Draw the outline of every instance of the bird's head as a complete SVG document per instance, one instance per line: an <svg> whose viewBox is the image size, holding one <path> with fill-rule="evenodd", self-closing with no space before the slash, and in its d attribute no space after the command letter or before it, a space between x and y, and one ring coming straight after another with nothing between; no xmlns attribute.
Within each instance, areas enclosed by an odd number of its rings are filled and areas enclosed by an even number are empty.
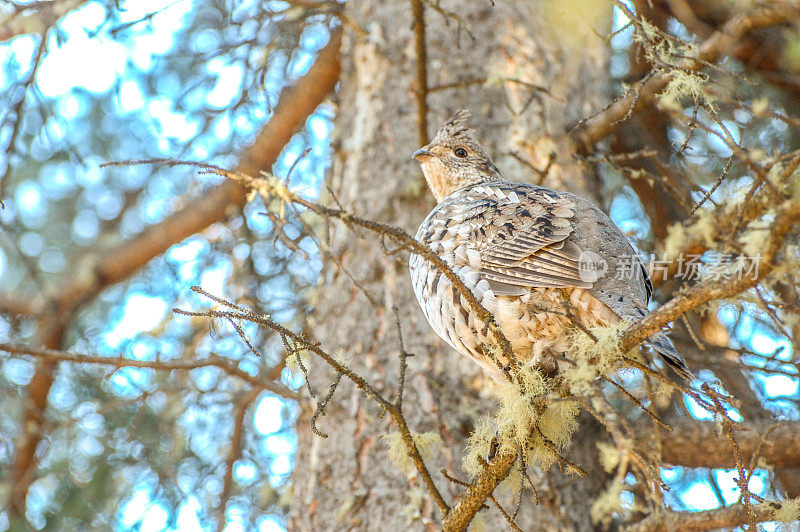
<svg viewBox="0 0 800 532"><path fill-rule="evenodd" d="M412 157L420 162L428 185L439 203L454 191L471 184L501 178L500 172L484 149L474 137L474 131L466 123L470 115L469 111L461 110L446 121L429 144L414 152Z"/></svg>

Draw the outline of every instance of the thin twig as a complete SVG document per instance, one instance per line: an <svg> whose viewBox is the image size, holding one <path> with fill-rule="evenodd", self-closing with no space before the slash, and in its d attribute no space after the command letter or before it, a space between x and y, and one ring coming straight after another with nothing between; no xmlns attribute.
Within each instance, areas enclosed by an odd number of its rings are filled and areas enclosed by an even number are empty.
<svg viewBox="0 0 800 532"><path fill-rule="evenodd" d="M426 27L424 17L424 6L422 0L411 0L412 12L414 23L416 66L416 79L415 94L417 102L417 121L420 146L424 146L428 144L427 94L428 90L427 65Z"/></svg>
<svg viewBox="0 0 800 532"><path fill-rule="evenodd" d="M190 316L205 316L225 319L230 318L247 320L269 328L288 338L296 345L301 346L320 358L338 373L346 377L371 399L388 412L397 425L414 465L443 516L448 514L449 508L435 484L426 466L402 412L396 405L381 395L374 387L358 374L339 361L332 355L320 348L318 344L311 342L302 335L294 332L264 315L258 315L249 310L240 307L230 302L225 302L225 306L236 310L230 311L210 310L203 312L190 311L179 309L173 309L177 313ZM193 286L192 290L219 302L221 298L208 293L197 286Z"/></svg>
<svg viewBox="0 0 800 532"><path fill-rule="evenodd" d="M790 6L781 4L763 8L759 6L732 19L698 46L698 53L696 58L682 60L674 67L686 71L696 71L708 63L712 63L733 48L730 43L737 43L744 35L761 28L773 26L797 20L798 12ZM587 120L583 121L573 129L582 146L589 147L612 132L620 119L628 114L634 101L648 102L667 86L672 77L670 72L661 72L652 77L635 91L630 91L603 111ZM623 2L615 1L615 5L624 12L637 25L638 19Z"/></svg>
<svg viewBox="0 0 800 532"><path fill-rule="evenodd" d="M432 251L430 247L417 241L401 228L363 218L350 212L325 206L301 197L285 188L278 179L267 175L261 178L257 178L224 169L220 167L202 162L186 161L159 158L153 159L130 160L106 163L102 166L120 166L150 164L157 164L169 166L193 166L242 183L264 194L271 195L283 201L298 204L321 216L340 220L345 223L354 225L391 238L402 248L419 255L428 261L448 279L476 313L478 317L493 334L511 368L515 370L518 363L510 343L498 324L494 316L480 303L472 292L438 254ZM503 365L494 357L495 364L502 369Z"/></svg>
<svg viewBox="0 0 800 532"><path fill-rule="evenodd" d="M324 410L330 400L333 396L341 380L343 374L341 372L337 372L336 376L331 384L327 393L319 402L310 420L310 425L313 432L317 435L323 438L328 438L328 434L317 429L316 422L320 415L324 414Z"/></svg>
<svg viewBox="0 0 800 532"><path fill-rule="evenodd" d="M238 403L227 458L225 462L225 472L223 480L223 488L219 498L220 502L217 508L216 516L217 530L223 530L226 520L226 509L232 493L234 464L241 454L243 442L245 419L246 414L251 404L256 400L260 393L259 389L254 389L244 394Z"/></svg>
<svg viewBox="0 0 800 532"><path fill-rule="evenodd" d="M237 367L230 361L215 354L211 354L207 358L192 360L142 360L119 357L109 357L81 354L51 349L35 348L27 346L0 343L0 350L13 355L31 356L52 361L68 362L121 367L147 368L166 371L177 370L189 370L207 367L216 367L233 376L259 389L263 389L282 397L289 399L299 399L297 393L280 384L265 380L247 373Z"/></svg>

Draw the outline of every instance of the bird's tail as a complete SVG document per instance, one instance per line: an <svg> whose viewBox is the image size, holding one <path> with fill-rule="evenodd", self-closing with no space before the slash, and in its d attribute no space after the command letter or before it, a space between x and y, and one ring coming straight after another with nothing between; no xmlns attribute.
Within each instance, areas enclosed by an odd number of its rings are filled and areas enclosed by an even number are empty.
<svg viewBox="0 0 800 532"><path fill-rule="evenodd" d="M694 379L694 376L687 366L683 358L678 352L666 334L660 332L655 334L648 339L647 344L660 355L669 367L682 378L688 381Z"/></svg>

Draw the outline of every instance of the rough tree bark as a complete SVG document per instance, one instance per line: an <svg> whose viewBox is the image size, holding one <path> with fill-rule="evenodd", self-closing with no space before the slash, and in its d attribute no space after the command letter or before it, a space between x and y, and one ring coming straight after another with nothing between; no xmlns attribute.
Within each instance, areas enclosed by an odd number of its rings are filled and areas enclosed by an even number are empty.
<svg viewBox="0 0 800 532"><path fill-rule="evenodd" d="M576 164L575 149L565 138L565 132L581 118L601 108L608 98L607 45L601 38L610 28L610 4L582 2L589 12L585 19L558 12L553 2L444 2L442 8L455 13L447 17L426 7L424 14L428 88L421 87L415 59L420 49L411 3L358 0L346 4L350 18L365 30L364 36L346 30L343 43L334 161L328 180L341 205L363 216L404 227L413 234L434 203L410 154L424 142L418 117L418 99L427 93L427 136L453 111L467 107L499 167L513 180L543 183L551 187L570 190L599 201L599 182L592 168ZM479 414L491 412L496 403L481 389L487 382L475 367L444 345L426 324L411 293L405 255L385 255L373 235L360 235L334 222L330 230L331 253L348 273L328 261L307 331L329 352L344 351L353 367L391 397L399 374L398 337L391 305L398 307L405 349L413 353L406 376L404 411L413 431L442 433L444 445L428 459L428 467L449 504L462 489L447 482L438 472L443 467L465 481L460 463L467 438ZM297 424L298 450L294 472L292 509L288 525L290 530L369 529L392 530L438 528L440 515L419 481L388 460L382 434L396 429L371 401L344 379L316 425L330 437L316 437L309 428L315 405L302 402ZM583 479L562 476L557 469L533 476L543 500L536 507L532 494L526 498L517 521L525 529L592 530L589 509L605 480L597 459L595 441L604 436L596 424L587 422L579 429L569 456L592 473ZM327 392L335 375L311 360L311 383L319 398ZM507 527L495 509L483 513L490 531ZM356 279L378 308L348 278ZM561 31L560 18L570 23L570 31ZM547 170L543 177L532 169Z"/></svg>

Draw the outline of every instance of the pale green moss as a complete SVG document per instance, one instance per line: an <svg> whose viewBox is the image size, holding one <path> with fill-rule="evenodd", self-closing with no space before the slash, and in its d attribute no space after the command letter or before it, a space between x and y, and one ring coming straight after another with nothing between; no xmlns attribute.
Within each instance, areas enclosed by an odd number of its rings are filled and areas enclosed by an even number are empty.
<svg viewBox="0 0 800 532"><path fill-rule="evenodd" d="M606 375L619 368L619 363L624 354L621 350L619 339L622 332L630 326L624 320L609 326L595 326L586 328L592 336L579 328L572 329L569 335L570 355L577 364L578 369L581 365L592 364L600 375Z"/></svg>
<svg viewBox="0 0 800 532"><path fill-rule="evenodd" d="M409 454L409 450L402 436L399 432L392 432L383 435L384 440L388 446L388 456L402 471L407 472L411 471L414 467L414 463ZM435 432L427 432L425 433L412 433L412 437L417 448L423 459L428 459L441 441L440 435Z"/></svg>
<svg viewBox="0 0 800 532"><path fill-rule="evenodd" d="M666 260L672 261L677 260L684 251L688 242L702 243L706 248L711 249L715 248L717 244L714 237L718 234L717 218L719 214L714 211L706 209L701 209L696 212L692 221L688 226L681 223L675 223L668 228L668 234L664 241L664 251ZM684 255L684 259L688 258Z"/></svg>
<svg viewBox="0 0 800 532"><path fill-rule="evenodd" d="M703 77L697 74L683 70L676 69L670 71L670 80L666 86L657 97L666 109L671 107L676 102L685 97L691 97L694 102L708 109L714 110L715 106L713 99L704 89L706 81Z"/></svg>
<svg viewBox="0 0 800 532"><path fill-rule="evenodd" d="M510 385L495 386L495 393L500 402L500 407L496 416L500 430L502 444L517 447L524 446L538 418L538 408L533 399L545 395L548 391L545 379L537 369L530 365L521 365L517 373L517 383Z"/></svg>
<svg viewBox="0 0 800 532"><path fill-rule="evenodd" d="M577 417L580 412L580 408L577 402L571 401L560 401L548 404L540 415L538 424L538 428L546 438L560 448L566 447L570 441L572 435L577 428Z"/></svg>
<svg viewBox="0 0 800 532"><path fill-rule="evenodd" d="M692 240L702 242L704 246L710 249L715 247L716 243L714 236L717 232L717 215L714 211L702 209L695 213L695 220L689 228L689 235Z"/></svg>
<svg viewBox="0 0 800 532"><path fill-rule="evenodd" d="M464 469L472 478L481 473L491 442L497 438L498 453L523 451L525 464L546 469L559 461L559 456L567 448L578 425L577 420L580 410L580 403L563 398L534 366L523 364L517 369L514 383L494 386L492 391L500 403L497 413L493 420L481 419L468 443L463 462ZM576 363L562 367L562 374L567 390L576 395L587 392L599 376L608 374L621 368L623 355L619 343L620 332L629 326L624 321L612 326L589 328L589 334L579 329L573 330L568 337L570 358ZM516 472L506 483L507 489L514 491L518 489L522 480Z"/></svg>
<svg viewBox="0 0 800 532"><path fill-rule="evenodd" d="M478 420L476 427L468 440L462 464L464 471L473 478L479 475L483 468L481 460L485 460L488 454L490 444L495 433L494 424L489 418L483 417Z"/></svg>
<svg viewBox="0 0 800 532"><path fill-rule="evenodd" d="M694 58L698 56L698 47L693 43L687 43L663 32L658 28L644 19L640 19L641 32L637 32L634 39L642 45L646 59L650 62L662 68L669 69L670 81L658 96L660 106L667 109L680 110L679 99L690 96L696 104L700 104L709 109L714 109L714 103L711 97L704 89L707 80L701 75L691 72L682 67L681 63L687 58Z"/></svg>
<svg viewBox="0 0 800 532"><path fill-rule="evenodd" d="M769 98L765 97L761 97L754 100L751 107L753 115L758 116L766 116L770 106Z"/></svg>
<svg viewBox="0 0 800 532"><path fill-rule="evenodd" d="M637 33L633 38L638 42L643 43L646 57L650 62L673 66L686 57L697 57L698 53L698 49L696 45L692 43L688 43L678 40L672 36L664 33L656 26L652 24L644 18L640 18L640 25L643 35Z"/></svg>
<svg viewBox="0 0 800 532"><path fill-rule="evenodd" d="M614 483L596 499L591 508L590 513L593 522L601 524L606 528L610 523L614 513L622 511L622 508L620 496L622 492L622 485L618 483Z"/></svg>
<svg viewBox="0 0 800 532"><path fill-rule="evenodd" d="M678 257L687 240L687 233L682 223L678 222L668 226L668 232L663 244L664 246L664 250L667 260L673 260Z"/></svg>
<svg viewBox="0 0 800 532"><path fill-rule="evenodd" d="M760 254L764 247L767 234L762 226L764 225L761 221L755 221L747 224L746 228L742 231L737 240L741 244L744 255L748 257L754 257Z"/></svg>
<svg viewBox="0 0 800 532"><path fill-rule="evenodd" d="M615 445L605 442L597 442L596 445L599 452L600 461L607 473L611 473L619 464L621 458L620 451Z"/></svg>
<svg viewBox="0 0 800 532"><path fill-rule="evenodd" d="M409 526L416 520L420 519L425 495L422 489L416 488L412 488L405 493L409 498L408 503L400 509L400 513L407 518L407 525Z"/></svg>
<svg viewBox="0 0 800 532"><path fill-rule="evenodd" d="M484 516L485 512L483 511L479 511L472 520L469 526L469 530L472 532L486 532L486 525Z"/></svg>
<svg viewBox="0 0 800 532"><path fill-rule="evenodd" d="M774 513L772 518L776 521L787 523L791 523L800 520L800 500L794 499L795 500L781 501L781 508Z"/></svg>
<svg viewBox="0 0 800 532"><path fill-rule="evenodd" d="M584 362L564 369L563 374L564 380L570 392L576 395L581 396L589 394L591 387L599 376L598 368L595 365Z"/></svg>
<svg viewBox="0 0 800 532"><path fill-rule="evenodd" d="M303 374L300 366L301 359L304 366L308 368L308 360L310 356L307 351L301 350L287 356L285 360L285 368L293 378Z"/></svg>
<svg viewBox="0 0 800 532"><path fill-rule="evenodd" d="M553 391L537 369L525 364L518 370L518 383L495 386L493 392L501 404L493 420L481 419L469 441L463 462L464 470L474 478L483 470L482 462L486 459L492 439L497 438L498 453L524 451L525 464L546 468L555 463L558 457L553 450L561 451L568 445L577 426L578 404L571 401L556 401L548 402L547 398L555 396ZM516 491L522 481L520 474L512 472L509 479L505 484L505 489Z"/></svg>

